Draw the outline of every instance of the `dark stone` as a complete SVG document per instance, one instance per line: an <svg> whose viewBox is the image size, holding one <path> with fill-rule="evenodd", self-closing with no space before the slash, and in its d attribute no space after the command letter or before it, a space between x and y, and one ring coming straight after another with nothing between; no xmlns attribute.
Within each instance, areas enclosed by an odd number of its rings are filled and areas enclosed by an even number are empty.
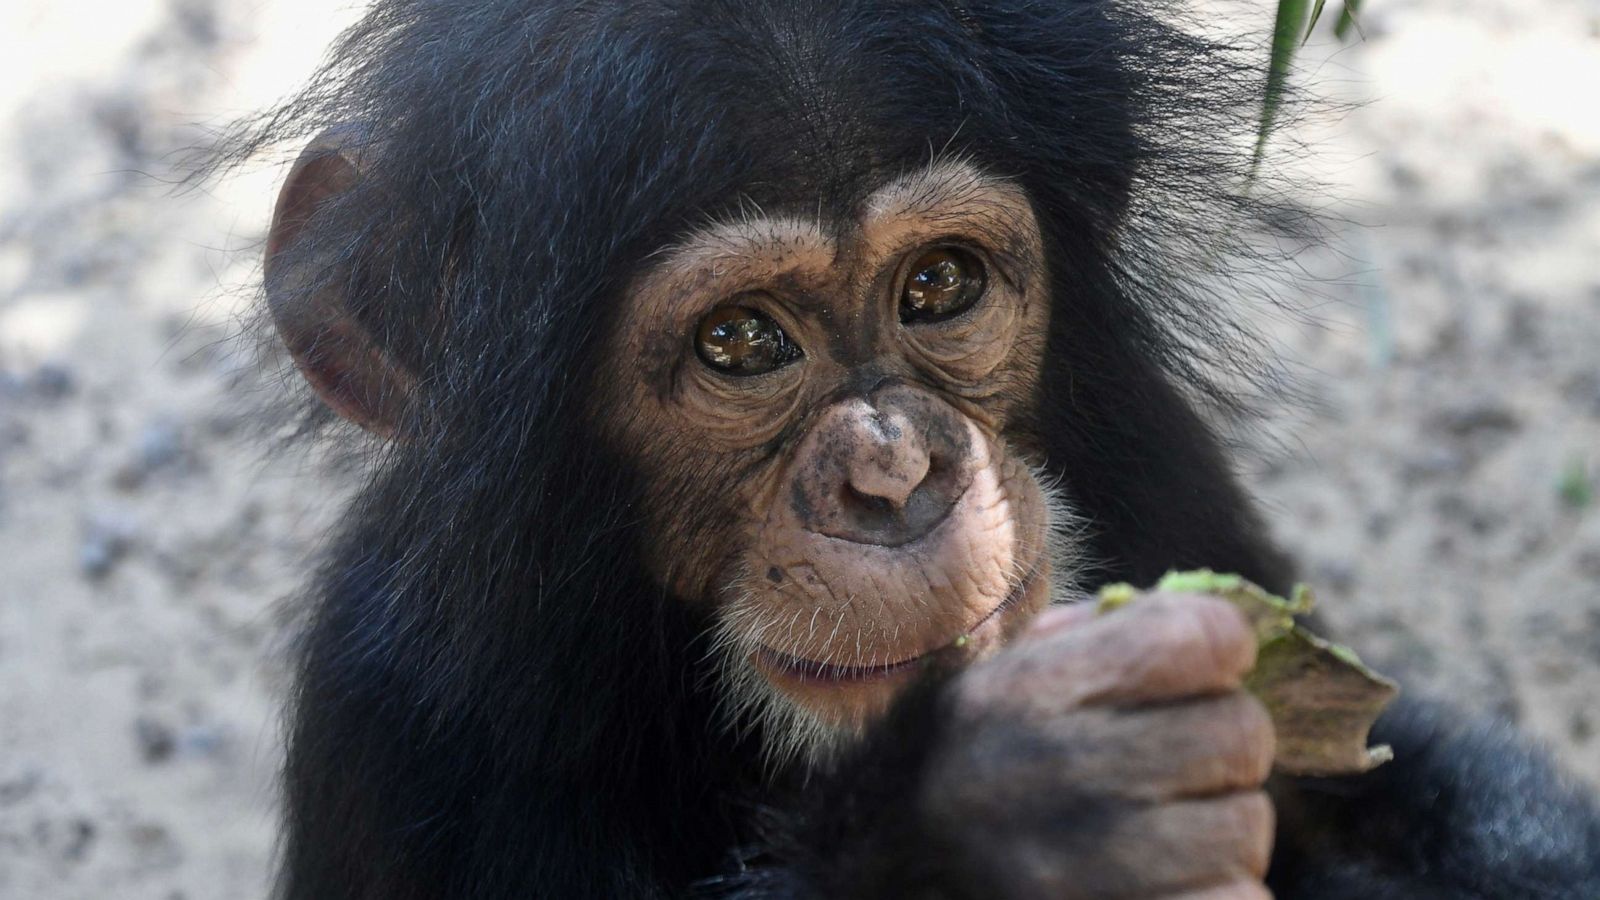
<svg viewBox="0 0 1600 900"><path fill-rule="evenodd" d="M169 760L176 750L177 742L172 730L164 724L151 718L140 716L134 723L135 736L143 760L148 764L158 764Z"/></svg>
<svg viewBox="0 0 1600 900"><path fill-rule="evenodd" d="M76 390L76 379L71 369L59 364L44 364L34 371L29 381L29 390L38 398L51 401L63 399L71 395Z"/></svg>
<svg viewBox="0 0 1600 900"><path fill-rule="evenodd" d="M106 577L126 555L133 545L134 531L129 523L110 517L93 517L86 526L84 536L79 548L79 569L85 576L96 580Z"/></svg>
<svg viewBox="0 0 1600 900"><path fill-rule="evenodd" d="M1462 437L1501 432L1516 431L1520 426L1519 418L1508 408L1494 401L1480 401L1446 410L1435 418L1436 425L1448 433Z"/></svg>

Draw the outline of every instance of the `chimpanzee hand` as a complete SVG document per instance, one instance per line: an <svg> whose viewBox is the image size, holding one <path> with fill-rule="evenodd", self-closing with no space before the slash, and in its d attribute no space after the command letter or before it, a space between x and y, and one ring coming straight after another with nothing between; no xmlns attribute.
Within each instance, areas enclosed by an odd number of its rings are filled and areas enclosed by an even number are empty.
<svg viewBox="0 0 1600 900"><path fill-rule="evenodd" d="M957 896L1037 898L1174 898L1215 900L1270 897L1261 882L1270 858L1274 812L1262 788L1274 754L1273 730L1264 709L1240 688L1241 678L1254 664L1256 640L1240 613L1214 597L1156 596L1100 618L1088 607L1051 609L1013 646L947 684L940 741L927 760L916 799L918 830L953 857L945 871L962 873L950 893Z"/></svg>

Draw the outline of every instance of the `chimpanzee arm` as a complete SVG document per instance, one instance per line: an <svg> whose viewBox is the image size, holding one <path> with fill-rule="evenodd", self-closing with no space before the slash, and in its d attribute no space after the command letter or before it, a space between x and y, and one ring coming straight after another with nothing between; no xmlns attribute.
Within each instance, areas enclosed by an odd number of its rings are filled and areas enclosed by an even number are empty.
<svg viewBox="0 0 1600 900"><path fill-rule="evenodd" d="M957 897L966 895L955 887L962 880L949 868L953 860L914 812L931 749L941 740L943 685L929 683L899 701L890 716L828 776L816 778L799 790L790 809L767 811L761 851L741 863L741 871L703 884L704 896L742 900L812 900L822 898Z"/></svg>
<svg viewBox="0 0 1600 900"><path fill-rule="evenodd" d="M1507 729L1468 724L1438 707L1414 702L1399 705L1380 722L1373 739L1393 746L1396 759L1362 777L1300 780L1275 787L1280 830L1269 882L1279 900L1476 898L1573 900L1600 896L1600 805L1574 785L1565 783L1548 761L1513 740Z"/></svg>
<svg viewBox="0 0 1600 900"><path fill-rule="evenodd" d="M804 788L770 835L766 858L723 886L739 898L944 898L1168 898L1203 886L1219 897L1264 898L1272 835L1271 805L1262 789L1271 765L1272 727L1265 710L1238 685L1254 661L1255 633L1232 606L1207 597L1155 597L1115 614L1096 617L1093 607L1056 608L1039 617L1029 634L995 656L944 681L916 686L842 763Z"/></svg>
<svg viewBox="0 0 1600 900"><path fill-rule="evenodd" d="M1381 721L1374 739L1393 745L1397 759L1364 777L1286 781L1275 786L1280 824L1269 884L1278 900L1467 900L1574 900L1600 896L1600 808L1579 789L1563 782L1551 765L1495 728L1465 726L1436 707L1408 702ZM778 821L777 842L743 872L717 881L708 895L746 900L809 900L822 897L845 898L1011 896L1009 871L984 865L984 858L929 827L916 812L930 747L937 745L942 720L936 693L929 691L905 704L831 779L811 785L794 811ZM1083 842L1102 832L1118 811L1093 797L1051 804L1061 815L1036 825L1050 829L1054 841Z"/></svg>
<svg viewBox="0 0 1600 900"><path fill-rule="evenodd" d="M1133 857L1110 845L1127 841L1133 803L1062 784L1023 809L1001 790L969 820L929 814L930 795L940 791L961 792L961 786L939 777L931 749L948 740L955 722L942 707L941 697L930 691L901 706L830 778L810 784L793 807L773 815L763 851L737 874L708 882L701 896L721 900L984 900L1046 896L1066 898L1167 896L1168 891L1146 889L1144 876L1126 868ZM1037 759L1069 772L1073 764L1050 749L1039 752ZM1033 752L1031 736L1018 731L1014 744L1025 754ZM1257 896L1249 891L1230 896Z"/></svg>

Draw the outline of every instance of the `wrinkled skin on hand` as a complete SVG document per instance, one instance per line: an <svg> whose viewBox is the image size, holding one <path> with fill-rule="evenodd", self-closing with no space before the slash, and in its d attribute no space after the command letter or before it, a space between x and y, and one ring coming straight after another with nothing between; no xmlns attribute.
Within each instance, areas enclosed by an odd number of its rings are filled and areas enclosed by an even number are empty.
<svg viewBox="0 0 1600 900"><path fill-rule="evenodd" d="M1197 898L1239 900L1271 896L1261 883L1270 859L1275 814L1262 786L1273 764L1274 734L1266 712L1240 685L1255 662L1256 639L1244 616L1224 600L1166 594L1099 618L1090 604L1047 610L1015 645L952 682L944 741L933 754L919 801L923 818L937 839L987 873L997 896L1024 898Z"/></svg>

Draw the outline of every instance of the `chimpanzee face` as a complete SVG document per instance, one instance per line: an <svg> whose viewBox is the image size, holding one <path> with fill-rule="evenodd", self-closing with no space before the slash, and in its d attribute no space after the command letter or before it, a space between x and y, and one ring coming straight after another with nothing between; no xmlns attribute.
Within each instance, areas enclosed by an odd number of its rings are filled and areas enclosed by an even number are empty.
<svg viewBox="0 0 1600 900"><path fill-rule="evenodd" d="M1067 516L1030 465L1018 422L1034 404L1049 311L1047 271L1038 224L1022 189L964 163L943 163L883 184L860 200L848 222L758 214L705 227L655 257L629 289L611 346L620 349L602 387L603 433L624 458L636 460L646 489L646 556L656 575L673 594L708 610L718 625L718 656L740 714L771 720L767 734L792 736L776 753L823 753L884 709L897 691L928 665L961 665L995 651L1046 603Z"/></svg>

